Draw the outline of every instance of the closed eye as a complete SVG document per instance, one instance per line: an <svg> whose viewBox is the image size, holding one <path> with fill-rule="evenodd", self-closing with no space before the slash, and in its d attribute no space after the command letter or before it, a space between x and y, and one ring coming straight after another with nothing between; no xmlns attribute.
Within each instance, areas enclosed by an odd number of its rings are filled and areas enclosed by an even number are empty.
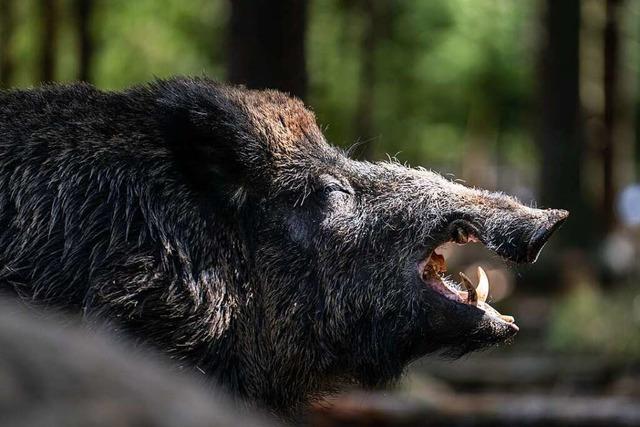
<svg viewBox="0 0 640 427"><path fill-rule="evenodd" d="M334 192L339 192L351 195L352 194L353 194L352 190L346 188L340 184L338 183L331 183L326 185L323 189L324 194L326 195L330 194Z"/></svg>

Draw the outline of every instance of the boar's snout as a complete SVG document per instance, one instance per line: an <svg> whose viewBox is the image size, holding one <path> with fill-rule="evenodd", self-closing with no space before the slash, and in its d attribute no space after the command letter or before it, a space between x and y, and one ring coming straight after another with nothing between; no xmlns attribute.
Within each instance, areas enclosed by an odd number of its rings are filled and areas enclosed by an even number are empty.
<svg viewBox="0 0 640 427"><path fill-rule="evenodd" d="M518 263L531 263L535 262L542 249L555 230L559 228L566 219L569 213L564 210L557 210L549 209L545 210L524 208L513 211L507 211L497 210L488 222L490 224L486 229L486 245L505 258Z"/></svg>
<svg viewBox="0 0 640 427"><path fill-rule="evenodd" d="M569 215L568 211L562 210L547 210L547 220L534 231L529 240L527 247L525 263L526 262L532 263L536 261L542 249L554 231L560 227L565 221Z"/></svg>

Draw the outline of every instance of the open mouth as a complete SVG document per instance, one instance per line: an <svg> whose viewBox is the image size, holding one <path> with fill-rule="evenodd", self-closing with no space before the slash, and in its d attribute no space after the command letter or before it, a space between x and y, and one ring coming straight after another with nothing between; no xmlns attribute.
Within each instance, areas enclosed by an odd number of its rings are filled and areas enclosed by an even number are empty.
<svg viewBox="0 0 640 427"><path fill-rule="evenodd" d="M447 266L444 256L438 253L439 246L418 263L418 272L423 282L432 289L455 303L470 305L475 307L485 312L485 314L499 321L507 324L515 330L519 329L515 323L514 317L501 314L486 302L489 294L490 285L488 277L484 270L479 265L477 268L478 282L475 287L471 280L463 273L459 273L460 281L456 281L447 276ZM464 243L479 240L472 238L468 238Z"/></svg>

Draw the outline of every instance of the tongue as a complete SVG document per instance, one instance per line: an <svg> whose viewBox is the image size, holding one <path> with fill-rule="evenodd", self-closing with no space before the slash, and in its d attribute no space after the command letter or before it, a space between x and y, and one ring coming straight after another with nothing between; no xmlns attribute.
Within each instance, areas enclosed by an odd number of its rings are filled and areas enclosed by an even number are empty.
<svg viewBox="0 0 640 427"><path fill-rule="evenodd" d="M443 255L439 254L434 250L430 257L429 261L429 265L433 268L436 273L445 273L447 270L447 266L446 261Z"/></svg>

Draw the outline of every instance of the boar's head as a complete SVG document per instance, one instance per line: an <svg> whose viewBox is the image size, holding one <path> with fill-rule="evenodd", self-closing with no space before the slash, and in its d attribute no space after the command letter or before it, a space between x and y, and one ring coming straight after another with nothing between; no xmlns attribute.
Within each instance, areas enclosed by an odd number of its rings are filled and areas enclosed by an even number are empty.
<svg viewBox="0 0 640 427"><path fill-rule="evenodd" d="M162 102L175 110L170 120L177 156L195 187L224 204L219 210L236 224L245 256L241 264L250 270L248 285L255 301L251 308L240 309L246 337L245 352L253 355L254 370L269 371L270 381L283 383L288 376L312 389L334 380L354 381L371 387L396 378L409 361L433 351L457 355L504 341L519 330L510 316L503 316L485 302L488 284L481 271L478 290L467 280L451 280L445 273L445 263L437 248L446 242L481 242L502 257L515 262L533 262L552 232L566 219L567 211L533 209L506 195L469 188L425 169L411 169L395 162L366 162L353 160L326 142L313 117L301 102L274 91L253 91L188 80L179 91L167 89Z"/></svg>

